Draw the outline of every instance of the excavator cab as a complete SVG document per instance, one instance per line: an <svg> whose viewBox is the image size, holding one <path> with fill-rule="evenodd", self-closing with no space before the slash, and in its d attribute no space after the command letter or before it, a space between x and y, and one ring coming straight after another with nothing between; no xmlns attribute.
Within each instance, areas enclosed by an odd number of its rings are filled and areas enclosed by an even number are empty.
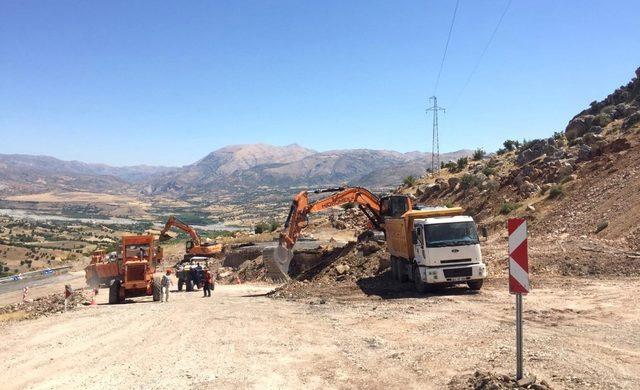
<svg viewBox="0 0 640 390"><path fill-rule="evenodd" d="M413 209L413 206L410 198L404 195L390 195L392 196L387 196L380 199L380 213L382 217L389 217L396 218L400 217L407 212Z"/></svg>

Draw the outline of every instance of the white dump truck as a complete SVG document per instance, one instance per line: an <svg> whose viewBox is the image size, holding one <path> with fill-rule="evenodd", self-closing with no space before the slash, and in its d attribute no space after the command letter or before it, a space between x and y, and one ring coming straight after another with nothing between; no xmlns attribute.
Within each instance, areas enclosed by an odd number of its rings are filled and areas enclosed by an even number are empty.
<svg viewBox="0 0 640 390"><path fill-rule="evenodd" d="M410 201L405 196L393 196L381 199L381 207L384 218L384 225L393 278L401 282L412 281L417 291L423 293L438 287L466 283L471 290L480 290L487 275L487 269L482 258L476 224L470 216L462 215L464 211L460 207L446 208L431 208L413 209Z"/></svg>

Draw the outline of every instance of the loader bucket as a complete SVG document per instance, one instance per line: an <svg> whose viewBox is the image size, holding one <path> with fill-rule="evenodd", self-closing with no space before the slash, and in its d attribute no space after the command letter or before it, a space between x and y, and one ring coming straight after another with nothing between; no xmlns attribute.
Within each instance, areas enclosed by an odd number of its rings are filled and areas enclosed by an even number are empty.
<svg viewBox="0 0 640 390"><path fill-rule="evenodd" d="M267 272L268 277L277 282L283 282L290 279L288 273L290 263L293 257L293 251L283 246L280 245L276 246L266 247L263 251L263 259Z"/></svg>
<svg viewBox="0 0 640 390"><path fill-rule="evenodd" d="M159 241L162 242L170 240L172 237L170 235L166 234L163 234L159 236Z"/></svg>

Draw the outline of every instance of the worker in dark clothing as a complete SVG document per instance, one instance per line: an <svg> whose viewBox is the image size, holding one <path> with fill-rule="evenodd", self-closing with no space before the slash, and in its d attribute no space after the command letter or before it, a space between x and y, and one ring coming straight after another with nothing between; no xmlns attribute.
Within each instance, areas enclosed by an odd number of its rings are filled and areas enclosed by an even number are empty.
<svg viewBox="0 0 640 390"><path fill-rule="evenodd" d="M199 277L198 272L195 266L191 265L191 267L189 271L190 273L190 277L193 283L194 288L198 288L199 281Z"/></svg>
<svg viewBox="0 0 640 390"><path fill-rule="evenodd" d="M204 296L202 297L211 297L211 290L213 286L213 281L212 276L208 269L204 269L204 275L203 288Z"/></svg>

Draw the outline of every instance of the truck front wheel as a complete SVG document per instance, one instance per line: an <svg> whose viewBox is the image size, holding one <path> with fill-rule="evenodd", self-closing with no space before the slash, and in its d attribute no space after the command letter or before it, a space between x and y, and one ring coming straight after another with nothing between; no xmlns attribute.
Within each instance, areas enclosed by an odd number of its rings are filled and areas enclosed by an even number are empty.
<svg viewBox="0 0 640 390"><path fill-rule="evenodd" d="M123 303L120 299L120 288L121 284L119 280L114 280L111 285L109 289L109 304L114 304Z"/></svg>
<svg viewBox="0 0 640 390"><path fill-rule="evenodd" d="M469 288L470 289L476 291L482 290L481 289L483 285L484 279L479 279L481 280L476 280L468 281L467 284Z"/></svg>
<svg viewBox="0 0 640 390"><path fill-rule="evenodd" d="M433 286L423 281L420 274L419 267L415 266L413 269L413 280L415 289L417 293L423 294L425 293L434 291L434 290Z"/></svg>
<svg viewBox="0 0 640 390"><path fill-rule="evenodd" d="M161 279L159 278L154 278L152 286L152 291L153 301L156 302L161 300L162 294L162 290Z"/></svg>
<svg viewBox="0 0 640 390"><path fill-rule="evenodd" d="M398 280L402 283L404 283L409 281L409 276L407 268L407 264L402 260L398 258L398 275L399 273Z"/></svg>

